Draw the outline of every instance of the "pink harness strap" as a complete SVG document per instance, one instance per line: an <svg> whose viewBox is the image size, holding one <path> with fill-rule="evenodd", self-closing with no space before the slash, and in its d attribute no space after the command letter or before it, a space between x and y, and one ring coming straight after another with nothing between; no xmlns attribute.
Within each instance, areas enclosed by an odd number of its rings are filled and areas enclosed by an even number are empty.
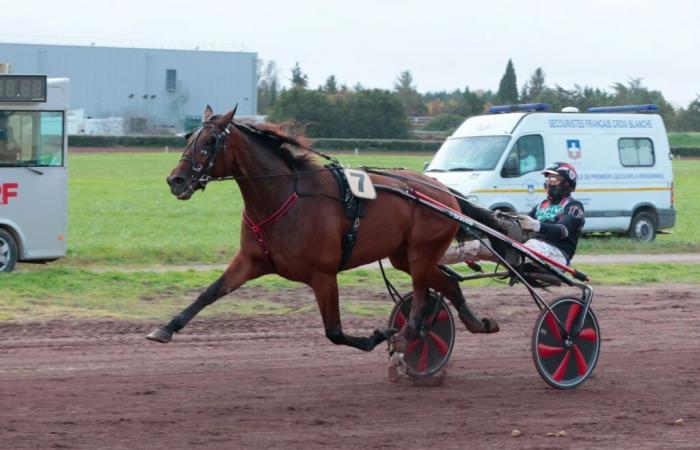
<svg viewBox="0 0 700 450"><path fill-rule="evenodd" d="M266 218L256 224L249 216L245 209L242 211L244 222L255 234L258 242L261 246L271 265L275 271L277 270L271 256L271 253L263 235L263 230L273 224L283 216L284 216L289 209L291 209L299 198L298 194L294 192L287 199L276 211Z"/></svg>

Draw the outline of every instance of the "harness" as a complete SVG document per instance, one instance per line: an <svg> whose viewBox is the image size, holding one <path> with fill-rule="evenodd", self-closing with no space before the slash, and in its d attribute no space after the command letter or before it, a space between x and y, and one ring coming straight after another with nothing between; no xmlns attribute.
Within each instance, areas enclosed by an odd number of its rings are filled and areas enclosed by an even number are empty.
<svg viewBox="0 0 700 450"><path fill-rule="evenodd" d="M252 220L246 210L244 209L242 213L244 222L256 236L257 241L262 248L264 253L273 269L277 271L276 267L272 258L269 247L266 242L262 231L273 224L286 214L294 205L300 197L295 190L280 207L280 208L265 219L257 223Z"/></svg>
<svg viewBox="0 0 700 450"><path fill-rule="evenodd" d="M350 221L351 225L349 230L341 239L341 259L338 270L342 271L349 260L356 243L360 222L360 218L365 216L365 202L361 199L353 195L341 165L337 161L324 166L333 174L339 189L340 197L343 207L344 214Z"/></svg>
<svg viewBox="0 0 700 450"><path fill-rule="evenodd" d="M207 122L203 123L201 127L193 132L194 138L184 151L180 160L189 163L192 168L193 173L190 181L198 183L203 190L210 181L221 181L230 179L263 178L274 176L270 174L259 174L244 176L232 176L217 178L213 178L208 175L213 166L216 155L221 151L226 152L226 138L230 133L230 126L240 127L258 134L264 134L254 128L230 120L219 133L219 126L213 121L220 116L214 116ZM350 258L357 239L361 217L365 217L364 202L352 194L340 163L329 156L307 147L303 148L333 162L324 166L323 171L330 171L336 180L345 216L350 220L351 226L347 233L341 237L341 259L337 271L343 270ZM277 271L269 246L266 241L263 231L282 218L296 203L301 198L310 194L300 194L297 188L299 173L294 169L294 188L292 193L274 213L257 223L244 208L242 212L244 222L255 235L257 240L273 270ZM212 144L202 146L199 153L207 158L202 164L195 163L193 155L203 129L210 129L210 135L215 139ZM190 147L192 148L189 155L185 155Z"/></svg>

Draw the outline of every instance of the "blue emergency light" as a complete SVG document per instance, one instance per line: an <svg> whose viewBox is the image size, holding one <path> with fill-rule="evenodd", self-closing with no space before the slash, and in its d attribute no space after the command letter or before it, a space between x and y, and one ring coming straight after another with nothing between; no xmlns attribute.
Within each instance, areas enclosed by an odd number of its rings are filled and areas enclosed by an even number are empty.
<svg viewBox="0 0 700 450"><path fill-rule="evenodd" d="M525 112L546 111L550 109L550 105L545 103L529 103L527 104L503 105L493 106L489 109L489 113L494 114L498 113L521 112Z"/></svg>
<svg viewBox="0 0 700 450"><path fill-rule="evenodd" d="M657 105L653 104L645 104L641 105L627 105L617 106L595 107L591 107L587 109L587 112L592 113L606 113L629 112L657 112L659 109Z"/></svg>

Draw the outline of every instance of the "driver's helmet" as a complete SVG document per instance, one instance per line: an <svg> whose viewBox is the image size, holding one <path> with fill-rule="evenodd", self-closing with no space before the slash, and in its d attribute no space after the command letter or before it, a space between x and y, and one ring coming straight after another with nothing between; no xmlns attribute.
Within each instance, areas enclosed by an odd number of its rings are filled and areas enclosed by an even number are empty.
<svg viewBox="0 0 700 450"><path fill-rule="evenodd" d="M546 167L542 173L546 175L558 175L562 177L566 183L568 183L572 191L576 189L578 175L574 167L570 164L562 162L556 162Z"/></svg>

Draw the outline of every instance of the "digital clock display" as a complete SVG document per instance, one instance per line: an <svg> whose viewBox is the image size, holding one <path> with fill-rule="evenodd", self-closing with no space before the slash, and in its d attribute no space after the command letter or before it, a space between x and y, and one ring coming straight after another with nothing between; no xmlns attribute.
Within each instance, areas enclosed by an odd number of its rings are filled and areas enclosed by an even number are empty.
<svg viewBox="0 0 700 450"><path fill-rule="evenodd" d="M47 98L47 77L44 75L0 75L0 102L46 102Z"/></svg>

